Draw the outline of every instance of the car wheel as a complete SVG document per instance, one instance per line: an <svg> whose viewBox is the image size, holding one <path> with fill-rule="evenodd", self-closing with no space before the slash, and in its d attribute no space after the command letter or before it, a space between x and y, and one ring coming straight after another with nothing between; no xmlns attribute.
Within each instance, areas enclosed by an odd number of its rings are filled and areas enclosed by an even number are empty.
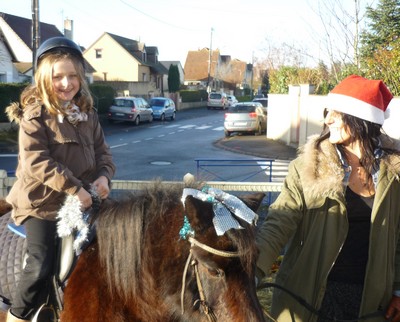
<svg viewBox="0 0 400 322"><path fill-rule="evenodd" d="M140 117L138 116L137 116L134 121L134 123L136 126L139 125L140 121Z"/></svg>
<svg viewBox="0 0 400 322"><path fill-rule="evenodd" d="M225 130L224 132L225 136L226 137L230 137L230 132Z"/></svg>
<svg viewBox="0 0 400 322"><path fill-rule="evenodd" d="M171 120L175 120L176 118L176 112L173 112L172 117L171 115Z"/></svg>
<svg viewBox="0 0 400 322"><path fill-rule="evenodd" d="M152 123L153 121L153 114L151 114L149 119L149 123Z"/></svg>
<svg viewBox="0 0 400 322"><path fill-rule="evenodd" d="M212 108L209 106L207 106L207 109L210 110Z"/></svg>
<svg viewBox="0 0 400 322"><path fill-rule="evenodd" d="M161 121L165 121L165 114L163 113L160 118Z"/></svg>

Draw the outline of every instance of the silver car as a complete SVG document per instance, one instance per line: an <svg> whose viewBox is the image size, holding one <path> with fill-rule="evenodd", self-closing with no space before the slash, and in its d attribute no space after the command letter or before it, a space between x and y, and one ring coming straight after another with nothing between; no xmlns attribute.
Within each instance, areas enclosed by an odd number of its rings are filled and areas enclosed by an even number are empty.
<svg viewBox="0 0 400 322"><path fill-rule="evenodd" d="M230 136L232 132L239 132L254 133L255 135L259 135L265 133L266 129L267 119L267 108L263 107L261 103L253 102L244 102L242 103L238 103L233 106L231 106L225 114L224 129L225 136L228 137Z"/></svg>
<svg viewBox="0 0 400 322"><path fill-rule="evenodd" d="M174 101L172 99L163 97L155 97L150 100L150 105L153 111L153 115L154 119L158 119L162 121L169 118L169 119L174 120L175 120L176 114L176 110Z"/></svg>
<svg viewBox="0 0 400 322"><path fill-rule="evenodd" d="M207 108L208 109L212 109L217 108L225 110L228 106L228 101L227 96L225 93L221 92L211 92L208 97Z"/></svg>
<svg viewBox="0 0 400 322"><path fill-rule="evenodd" d="M130 97L118 97L113 100L113 102L108 111L107 117L110 122L117 121L125 121L134 122L135 125L139 125L139 123L144 121L153 122L153 111L147 101L142 98Z"/></svg>

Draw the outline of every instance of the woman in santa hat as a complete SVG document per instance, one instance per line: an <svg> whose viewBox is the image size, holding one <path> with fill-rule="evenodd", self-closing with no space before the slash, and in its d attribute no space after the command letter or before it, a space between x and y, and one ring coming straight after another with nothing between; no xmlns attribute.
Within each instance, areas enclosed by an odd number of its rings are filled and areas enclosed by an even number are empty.
<svg viewBox="0 0 400 322"><path fill-rule="evenodd" d="M265 221L261 227L257 239L260 250L258 266L259 278L267 275L273 263L285 247L285 253L276 280L271 311L272 316L279 321L327 321L352 320L381 321L385 319L400 321L400 253L399 239L400 231L400 142L385 135L382 129L388 106L393 97L383 82L353 75L346 78L328 94L324 128L321 134L313 137L300 149L298 156L291 164L280 195L270 207Z"/></svg>

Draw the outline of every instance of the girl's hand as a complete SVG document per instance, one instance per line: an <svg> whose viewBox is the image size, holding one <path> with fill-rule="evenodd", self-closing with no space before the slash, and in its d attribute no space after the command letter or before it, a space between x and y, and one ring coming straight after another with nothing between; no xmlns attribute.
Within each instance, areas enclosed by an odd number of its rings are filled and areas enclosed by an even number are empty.
<svg viewBox="0 0 400 322"><path fill-rule="evenodd" d="M100 176L99 178L94 181L92 185L93 185L96 190L97 193L101 199L106 199L108 196L110 191L108 183L108 179L104 176Z"/></svg>
<svg viewBox="0 0 400 322"><path fill-rule="evenodd" d="M78 198L81 203L83 211L91 207L92 203L92 198L89 192L82 187L81 187L77 193L76 192L76 197Z"/></svg>

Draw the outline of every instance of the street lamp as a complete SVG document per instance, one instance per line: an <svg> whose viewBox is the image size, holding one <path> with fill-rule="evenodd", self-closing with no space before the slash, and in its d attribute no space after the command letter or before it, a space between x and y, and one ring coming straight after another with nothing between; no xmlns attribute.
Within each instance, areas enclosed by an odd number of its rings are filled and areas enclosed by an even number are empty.
<svg viewBox="0 0 400 322"><path fill-rule="evenodd" d="M210 86L209 88L210 80L211 67L212 51L212 43L213 29L211 26L211 32L210 43L209 54L208 67L208 71L207 88L207 92L210 93Z"/></svg>

